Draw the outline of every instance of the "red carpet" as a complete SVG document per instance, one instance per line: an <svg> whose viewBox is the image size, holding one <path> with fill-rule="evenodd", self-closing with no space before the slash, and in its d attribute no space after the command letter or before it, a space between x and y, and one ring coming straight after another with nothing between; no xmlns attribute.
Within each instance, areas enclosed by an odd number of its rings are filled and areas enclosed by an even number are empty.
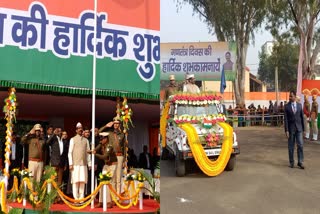
<svg viewBox="0 0 320 214"><path fill-rule="evenodd" d="M107 213L156 213L158 209L160 206L155 200L149 199L144 199L143 202L143 210L139 210L139 203L135 206L130 207L132 208L126 209L122 209L116 206L112 208L107 209ZM62 213L60 212L67 213L73 212L78 213L102 213L104 209L100 208L93 208L92 210L90 205L83 209L79 210L74 210L68 207L67 205L63 204L53 204L50 210L53 212L57 212ZM27 206L25 207L22 206L22 203L9 203L8 206L10 206L14 208L20 208L25 209L25 213L28 213L28 210L33 211L33 209L31 205L27 203Z"/></svg>

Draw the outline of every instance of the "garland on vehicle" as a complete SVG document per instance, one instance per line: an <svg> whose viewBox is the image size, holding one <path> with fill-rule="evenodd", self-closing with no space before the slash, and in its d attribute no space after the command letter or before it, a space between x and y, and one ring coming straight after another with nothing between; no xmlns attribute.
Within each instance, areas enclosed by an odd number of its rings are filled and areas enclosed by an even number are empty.
<svg viewBox="0 0 320 214"><path fill-rule="evenodd" d="M194 94L186 93L182 92L184 93L180 93L173 95L175 96L170 97L170 101L176 104L177 104L199 105L216 104L219 104L222 97L220 96L218 96L213 93L207 92L203 92L198 94Z"/></svg>
<svg viewBox="0 0 320 214"><path fill-rule="evenodd" d="M162 114L160 120L160 133L161 137L162 147L166 147L166 128L168 117L169 110L170 106L170 102L166 102L166 103L162 111Z"/></svg>
<svg viewBox="0 0 320 214"><path fill-rule="evenodd" d="M232 151L233 134L233 130L231 126L224 122L220 122L217 124L224 129L224 135L223 142L220 155L217 160L213 161L208 158L201 144L199 137L195 128L191 124L187 123L180 124L179 127L183 129L186 133L189 141L189 145L195 160L197 164L202 171L209 176L216 176L223 172L230 158Z"/></svg>

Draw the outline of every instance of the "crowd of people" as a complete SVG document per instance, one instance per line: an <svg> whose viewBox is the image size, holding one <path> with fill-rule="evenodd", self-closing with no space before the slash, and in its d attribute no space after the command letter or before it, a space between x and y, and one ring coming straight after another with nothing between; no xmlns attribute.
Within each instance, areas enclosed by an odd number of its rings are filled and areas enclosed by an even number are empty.
<svg viewBox="0 0 320 214"><path fill-rule="evenodd" d="M96 177L98 177L100 173L111 172L112 176L111 183L119 196L121 193L122 176L126 152L125 143L125 136L121 130L120 125L120 119L116 117L110 122L100 129L96 128L93 132L88 128L83 128L82 123L77 123L75 129L76 135L69 139L67 132L58 127L48 126L46 130L39 124L35 124L30 131L21 137L14 132L12 136L12 141L9 172L15 168L23 169L28 168L34 180L40 182L45 166L49 165L55 168L57 174L56 181L66 195L73 196L74 199L80 200L91 193L91 174L93 169ZM155 148L153 154L148 153L148 148L145 144L138 160L133 149L128 149L128 169L133 168L143 168L153 173L160 159ZM116 204L112 201L109 194L107 197L107 206L110 208ZM13 182L13 176L9 176L8 189L11 189ZM99 202L95 207L102 207L102 194L99 194ZM94 134L95 144L95 148L92 148L91 139L91 134ZM94 166L92 166L91 159L91 154L95 154ZM62 199L58 198L54 203L60 203Z"/></svg>

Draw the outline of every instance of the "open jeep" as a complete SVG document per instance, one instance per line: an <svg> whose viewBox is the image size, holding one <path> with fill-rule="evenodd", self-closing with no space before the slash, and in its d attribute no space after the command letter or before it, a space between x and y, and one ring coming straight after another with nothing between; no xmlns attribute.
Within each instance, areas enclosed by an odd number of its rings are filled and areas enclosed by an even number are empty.
<svg viewBox="0 0 320 214"><path fill-rule="evenodd" d="M166 103L162 112L160 129L162 141L162 146L167 148L175 157L175 167L177 176L184 176L186 172L187 159L194 159L197 164L202 171L209 176L214 176L218 175L225 170L233 170L236 160L236 155L240 153L237 139L232 127L225 122L226 118L222 111L222 106L220 102L220 97L208 93L196 94L190 94L183 93L172 95Z"/></svg>

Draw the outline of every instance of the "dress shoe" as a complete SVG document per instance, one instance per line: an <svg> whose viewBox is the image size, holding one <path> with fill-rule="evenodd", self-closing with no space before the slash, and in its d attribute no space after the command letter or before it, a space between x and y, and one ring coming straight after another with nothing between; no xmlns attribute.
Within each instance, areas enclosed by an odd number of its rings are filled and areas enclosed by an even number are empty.
<svg viewBox="0 0 320 214"><path fill-rule="evenodd" d="M101 208L103 205L100 201L95 207L97 208Z"/></svg>
<svg viewBox="0 0 320 214"><path fill-rule="evenodd" d="M299 163L297 164L300 169L305 169L304 165L301 163Z"/></svg>
<svg viewBox="0 0 320 214"><path fill-rule="evenodd" d="M294 168L294 164L290 164L289 168L290 166L290 168Z"/></svg>

